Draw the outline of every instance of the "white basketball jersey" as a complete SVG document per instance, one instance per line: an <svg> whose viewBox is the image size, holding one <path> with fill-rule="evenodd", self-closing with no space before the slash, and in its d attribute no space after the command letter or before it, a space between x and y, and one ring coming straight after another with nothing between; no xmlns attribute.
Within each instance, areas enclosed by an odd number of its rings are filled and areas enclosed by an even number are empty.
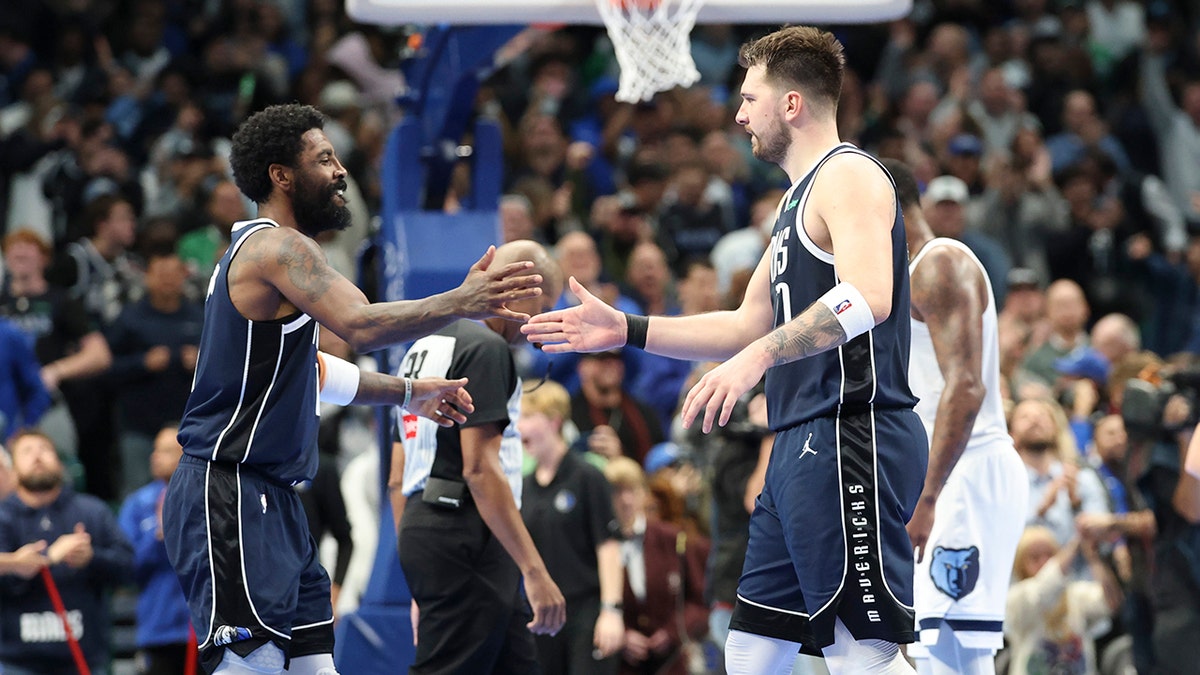
<svg viewBox="0 0 1200 675"><path fill-rule="evenodd" d="M981 376L986 393L964 453L998 441L1011 443L1007 429L1000 386L997 315L991 285L986 272L976 257L965 244L951 238L935 238L928 242L909 265L910 275L914 273L926 254L936 246L951 246L964 252L977 266L987 285L987 302L982 319L982 335ZM929 438L932 438L937 407L945 386L928 328L924 322L912 319L909 385L913 393L920 399L915 409L922 420Z"/></svg>

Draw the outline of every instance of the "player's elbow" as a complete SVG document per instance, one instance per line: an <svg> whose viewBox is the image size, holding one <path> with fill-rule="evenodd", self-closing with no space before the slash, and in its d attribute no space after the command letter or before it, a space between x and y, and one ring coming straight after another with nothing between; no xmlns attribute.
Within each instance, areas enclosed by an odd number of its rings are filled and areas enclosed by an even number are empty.
<svg viewBox="0 0 1200 675"><path fill-rule="evenodd" d="M875 325L879 325L888 319L892 311L891 292L884 292L864 293L864 297L872 313Z"/></svg>
<svg viewBox="0 0 1200 675"><path fill-rule="evenodd" d="M986 395L987 390L982 378L975 372L964 370L952 374L947 380L946 391L952 395L952 400L968 405L975 410L981 405Z"/></svg>

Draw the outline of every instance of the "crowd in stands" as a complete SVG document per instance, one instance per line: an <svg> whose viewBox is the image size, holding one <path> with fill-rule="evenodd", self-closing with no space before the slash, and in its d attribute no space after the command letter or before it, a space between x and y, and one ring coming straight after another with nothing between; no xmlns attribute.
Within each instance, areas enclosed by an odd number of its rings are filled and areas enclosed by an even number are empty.
<svg viewBox="0 0 1200 675"><path fill-rule="evenodd" d="M1180 470L1180 456L1200 415L1200 7L1184 0L917 0L908 18L887 24L832 28L847 49L848 66L837 118L843 139L912 167L924 192L924 211L936 235L962 239L986 266L997 304L1003 380L1011 433L1030 474L1028 526L1014 569L1003 662L1011 672L1192 672L1200 659L1200 486ZM45 436L16 436L12 460L0 452L0 494L15 518L0 517L0 647L4 673L21 672L23 639L59 641L42 597L18 620L21 603L42 592L30 562L48 550L58 582L87 600L85 645L103 673L103 614L96 605L113 583L137 584L149 655L177 654L187 640L178 606L166 600L154 505L170 472L160 431L178 420L195 369L204 290L234 222L254 214L230 178L229 139L240 120L271 102L315 104L331 119L325 130L347 168L353 226L321 241L333 266L354 278L358 247L377 230L384 138L397 119L404 32L354 24L337 0L41 0L0 6L0 440L34 427ZM503 240L534 239L549 245L567 274L620 310L656 314L687 314L734 307L768 243L786 176L751 155L749 138L733 121L740 102L737 47L764 27L701 24L691 36L700 82L636 105L615 102L617 64L604 31L591 26L532 31L529 49L482 84L476 114L497 118L505 132L505 195L497 209ZM677 424L679 397L709 365L631 351L549 356L530 348L517 356L527 383L560 382L570 405L539 406L549 433L603 472L612 484L616 528L591 534L620 540L627 583L621 672L651 672L696 640L722 644L771 437L760 390L744 397L728 426L706 437ZM369 576L379 518L377 429L370 411L327 409L323 415L321 476L309 487L314 534L337 540L327 558L339 614L355 609ZM61 455L62 491L17 487L57 470L42 455L48 443ZM34 517L60 501L85 524L60 519L33 540ZM472 177L466 160L456 172L444 209L456 211ZM86 586L79 571L102 564L103 588ZM330 342L322 348L353 358L346 345ZM671 549L652 565L650 548ZM559 305L579 302L568 288ZM103 517L102 501L122 518Z"/></svg>

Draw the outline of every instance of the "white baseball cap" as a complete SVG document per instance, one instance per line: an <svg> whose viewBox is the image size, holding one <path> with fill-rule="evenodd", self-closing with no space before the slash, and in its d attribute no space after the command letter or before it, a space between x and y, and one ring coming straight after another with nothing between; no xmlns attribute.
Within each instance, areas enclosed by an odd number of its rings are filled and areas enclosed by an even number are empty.
<svg viewBox="0 0 1200 675"><path fill-rule="evenodd" d="M942 175L930 181L925 192L925 197L929 203L934 204L945 201L952 201L964 205L969 199L969 189L965 182L953 175Z"/></svg>

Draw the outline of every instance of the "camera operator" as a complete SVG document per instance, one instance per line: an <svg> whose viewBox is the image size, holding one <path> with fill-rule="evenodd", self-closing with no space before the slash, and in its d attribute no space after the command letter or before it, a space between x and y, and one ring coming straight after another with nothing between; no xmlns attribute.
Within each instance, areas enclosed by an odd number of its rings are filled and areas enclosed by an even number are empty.
<svg viewBox="0 0 1200 675"><path fill-rule="evenodd" d="M1079 526L1128 539L1133 560L1133 581L1127 589L1126 623L1134 637L1135 662L1139 672L1192 672L1200 656L1200 480L1183 471L1184 460L1192 443L1200 444L1200 439L1194 434L1200 378L1194 369L1146 371L1127 382L1121 397L1121 412L1129 437L1129 449L1123 473L1131 510L1106 522L1099 519L1083 519Z"/></svg>

